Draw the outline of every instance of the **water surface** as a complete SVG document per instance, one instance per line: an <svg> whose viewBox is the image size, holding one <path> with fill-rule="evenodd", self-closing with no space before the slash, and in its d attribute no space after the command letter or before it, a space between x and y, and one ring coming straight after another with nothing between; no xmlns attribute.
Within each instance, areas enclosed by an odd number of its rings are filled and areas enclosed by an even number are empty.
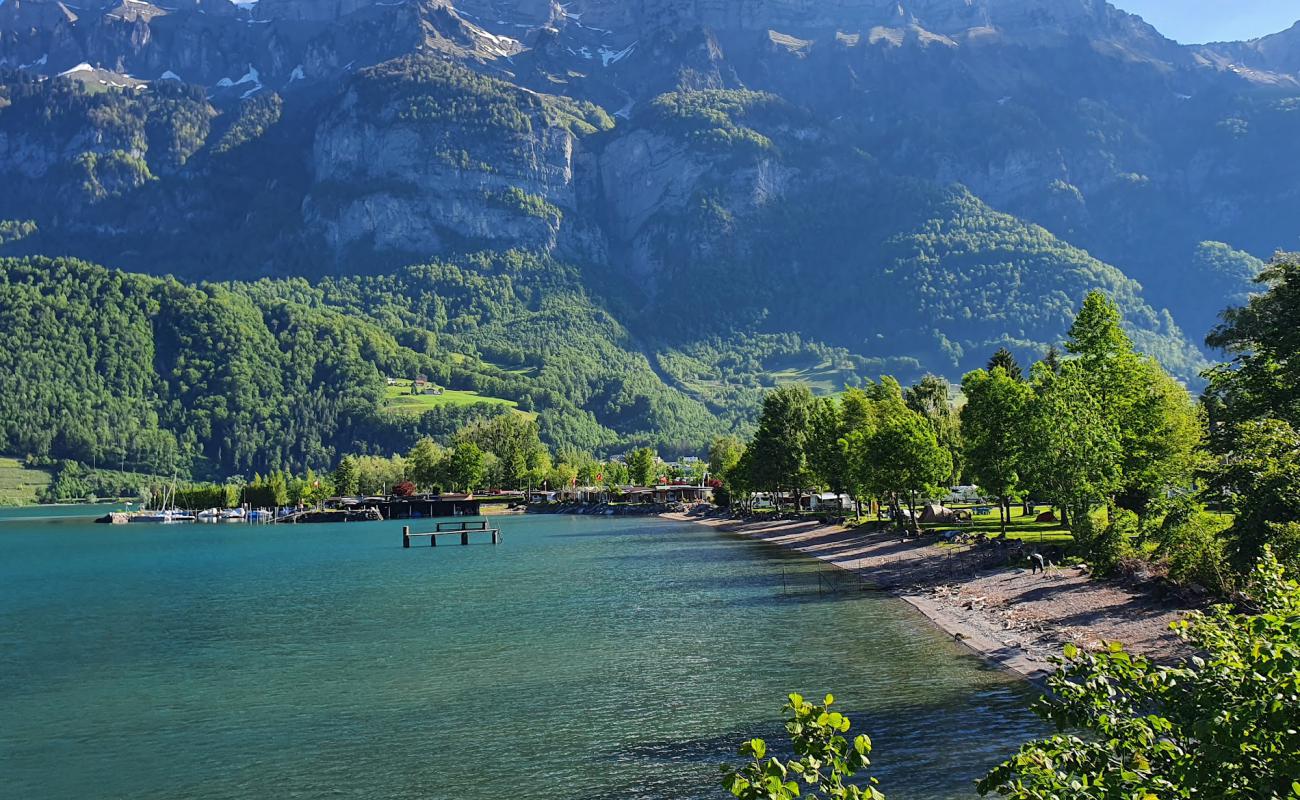
<svg viewBox="0 0 1300 800"><path fill-rule="evenodd" d="M972 780L1041 729L1025 709L1030 696L1025 686L971 656L895 599L829 586L834 578L808 559L697 526L645 520L550 517L501 517L502 545L400 548L400 526L392 523L286 526L103 526L77 515L99 510L0 511L0 770L10 796L51 799L300 797L482 799L721 798L716 767L749 735L778 736L780 699L789 691L835 692L842 707L875 742L877 772L890 798L968 798Z"/></svg>

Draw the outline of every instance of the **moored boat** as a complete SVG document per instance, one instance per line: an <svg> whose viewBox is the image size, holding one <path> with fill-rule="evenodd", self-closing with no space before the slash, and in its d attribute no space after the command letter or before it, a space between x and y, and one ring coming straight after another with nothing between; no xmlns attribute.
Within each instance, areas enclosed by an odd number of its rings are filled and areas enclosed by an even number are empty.
<svg viewBox="0 0 1300 800"><path fill-rule="evenodd" d="M151 512L143 512L129 516L129 522L136 523L169 524L191 522L195 522L196 516L175 510L166 510Z"/></svg>

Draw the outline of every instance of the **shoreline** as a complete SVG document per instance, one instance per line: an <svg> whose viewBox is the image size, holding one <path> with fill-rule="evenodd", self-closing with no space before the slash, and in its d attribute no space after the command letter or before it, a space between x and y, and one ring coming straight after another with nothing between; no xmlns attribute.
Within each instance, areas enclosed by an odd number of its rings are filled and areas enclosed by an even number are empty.
<svg viewBox="0 0 1300 800"><path fill-rule="evenodd" d="M1016 566L985 569L980 552L937 548L933 541L904 539L894 532L863 532L812 522L782 520L739 520L677 512L658 515L664 519L697 524L791 550L859 575L878 590L899 598L925 619L981 657L1038 685L1056 668L1052 659L1060 656L1066 643L1095 651L1110 641L1122 641L1130 651L1167 663L1187 654L1185 646L1168 628L1189 609L1153 591L1109 581L1096 581L1077 568L1055 568L1037 575Z"/></svg>

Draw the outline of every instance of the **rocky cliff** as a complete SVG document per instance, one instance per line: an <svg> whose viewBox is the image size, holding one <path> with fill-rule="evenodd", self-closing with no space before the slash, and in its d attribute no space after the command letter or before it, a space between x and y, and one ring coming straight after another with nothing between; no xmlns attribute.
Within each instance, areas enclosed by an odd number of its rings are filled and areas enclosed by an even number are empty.
<svg viewBox="0 0 1300 800"><path fill-rule="evenodd" d="M1184 48L1101 0L403 0L266 0L239 8L223 0L76 8L50 0L5 0L0 6L0 71L0 119L0 175L14 188L0 200L0 219L35 219L46 242L110 263L207 277L216 263L222 275L376 271L437 255L521 248L572 261L634 327L653 318L705 336L729 328L802 332L876 357L892 350L960 366L994 341L1030 348L1047 340L1080 288L1100 286L1124 296L1133 319L1186 366L1194 361L1177 323L1200 333L1213 303L1186 299L1187 286L1214 285L1221 296L1241 296L1250 258L1294 246L1294 220L1300 212L1300 166L1290 155L1300 125L1295 30L1249 43ZM881 287L923 298L923 313L860 309ZM1205 240L1222 241L1234 264L1200 257ZM998 296L1015 297L1015 316L998 314Z"/></svg>

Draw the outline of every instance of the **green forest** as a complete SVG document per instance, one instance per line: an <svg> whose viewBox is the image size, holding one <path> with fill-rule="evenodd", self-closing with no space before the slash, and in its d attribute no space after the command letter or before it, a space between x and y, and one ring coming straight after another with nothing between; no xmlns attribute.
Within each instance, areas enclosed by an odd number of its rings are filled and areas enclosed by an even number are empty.
<svg viewBox="0 0 1300 800"><path fill-rule="evenodd" d="M10 345L0 355L9 380L0 389L0 452L41 459L65 459L120 472L209 478L332 467L344 453L391 455L427 435L445 441L471 421L511 412L505 400L536 419L543 438L552 446L608 453L636 444L652 444L665 452L699 452L713 435L745 425L758 384L752 377L733 391L683 392L668 385L628 333L574 284L570 269L547 258L508 253L406 268L390 276L197 284L124 273L69 259L27 258L0 261L0 328ZM419 377L449 389L475 392L496 402L445 404L418 414L385 412L387 381ZM759 361L821 361L827 351L793 339L763 342L751 352ZM706 352L728 350L749 359L742 347L717 341Z"/></svg>

